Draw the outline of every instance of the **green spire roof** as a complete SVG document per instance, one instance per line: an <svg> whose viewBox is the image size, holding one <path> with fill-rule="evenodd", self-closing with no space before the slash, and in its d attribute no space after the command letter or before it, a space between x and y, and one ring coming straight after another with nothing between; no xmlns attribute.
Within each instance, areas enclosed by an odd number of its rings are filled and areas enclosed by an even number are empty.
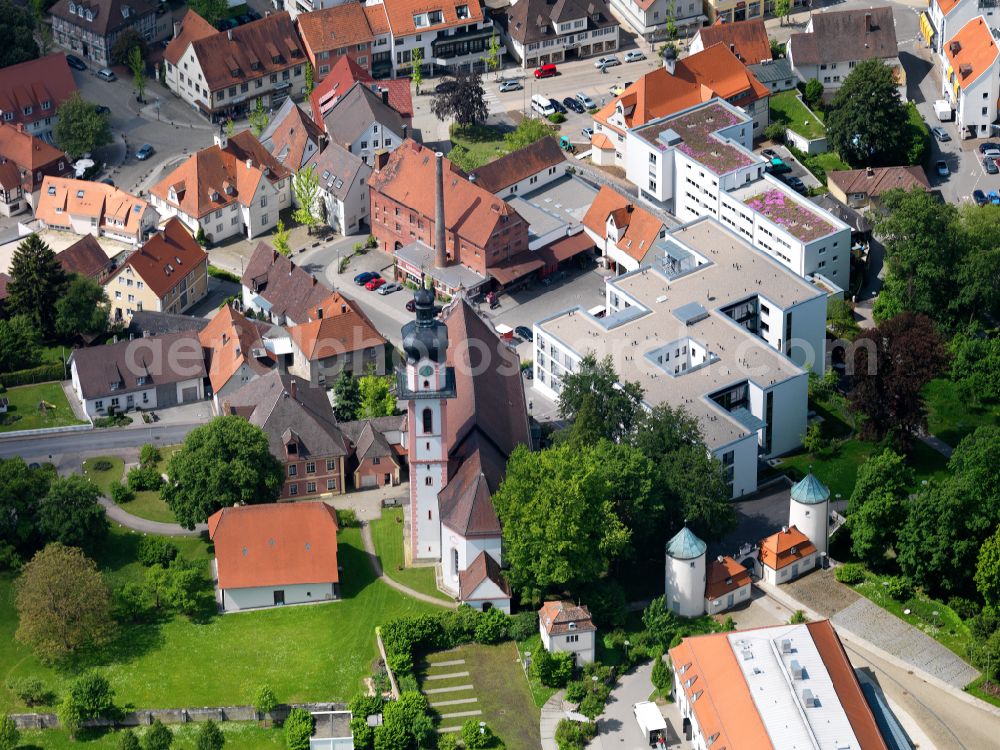
<svg viewBox="0 0 1000 750"><path fill-rule="evenodd" d="M824 485L810 472L805 478L793 486L791 490L791 496L793 500L800 503L809 505L822 503L828 500L830 493L829 488Z"/></svg>
<svg viewBox="0 0 1000 750"><path fill-rule="evenodd" d="M667 554L676 559L680 559L684 560L697 558L705 554L707 547L706 543L699 539L691 530L685 526L666 544L666 550Z"/></svg>

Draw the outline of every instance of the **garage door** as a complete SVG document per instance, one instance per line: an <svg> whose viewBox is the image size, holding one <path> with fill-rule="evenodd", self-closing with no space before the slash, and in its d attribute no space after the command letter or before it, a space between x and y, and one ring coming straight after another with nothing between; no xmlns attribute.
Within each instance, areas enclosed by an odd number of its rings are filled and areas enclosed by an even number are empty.
<svg viewBox="0 0 1000 750"><path fill-rule="evenodd" d="M184 388L182 391L182 403L185 403L198 400L198 390L196 386L188 388Z"/></svg>
<svg viewBox="0 0 1000 750"><path fill-rule="evenodd" d="M361 488L372 488L377 486L377 477L369 475L370 476L361 476Z"/></svg>

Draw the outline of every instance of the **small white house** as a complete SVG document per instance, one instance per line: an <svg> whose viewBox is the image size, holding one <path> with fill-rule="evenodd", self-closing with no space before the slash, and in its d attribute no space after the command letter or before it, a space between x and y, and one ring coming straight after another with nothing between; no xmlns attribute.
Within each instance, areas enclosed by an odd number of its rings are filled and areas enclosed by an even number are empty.
<svg viewBox="0 0 1000 750"><path fill-rule="evenodd" d="M595 660L596 640L596 627L593 623L589 609L584 605L578 605L565 601L550 601L543 604L539 612L539 630L543 645L550 653L566 652L574 653L577 663L591 663Z"/></svg>
<svg viewBox="0 0 1000 750"><path fill-rule="evenodd" d="M773 585L786 583L816 568L820 559L820 553L814 544L794 525L783 529L761 541L760 546L759 559L761 566L761 575L764 581Z"/></svg>
<svg viewBox="0 0 1000 750"><path fill-rule="evenodd" d="M215 546L213 574L216 584L216 600L221 611L227 612L339 600L339 573L337 561L337 526L335 509L323 503L283 503L225 507L208 518L209 535Z"/></svg>
<svg viewBox="0 0 1000 750"><path fill-rule="evenodd" d="M716 614L729 610L736 606L750 601L751 593L751 574L745 567L729 556L719 556L708 565L705 590L704 611L709 614Z"/></svg>

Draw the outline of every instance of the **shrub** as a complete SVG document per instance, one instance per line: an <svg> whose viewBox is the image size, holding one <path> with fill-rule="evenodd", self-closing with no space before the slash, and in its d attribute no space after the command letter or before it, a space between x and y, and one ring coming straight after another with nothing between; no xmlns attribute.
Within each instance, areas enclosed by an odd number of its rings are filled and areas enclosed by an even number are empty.
<svg viewBox="0 0 1000 750"><path fill-rule="evenodd" d="M120 622L137 622L143 619L151 604L149 592L145 586L136 582L129 582L115 590L113 599L114 605L114 615Z"/></svg>
<svg viewBox="0 0 1000 750"><path fill-rule="evenodd" d="M475 630L475 640L479 643L490 645L498 643L509 638L509 617L501 610L494 608L479 617Z"/></svg>
<svg viewBox="0 0 1000 750"><path fill-rule="evenodd" d="M978 615L980 611L979 603L963 597L953 596L947 601L947 605L963 620L968 620Z"/></svg>
<svg viewBox="0 0 1000 750"><path fill-rule="evenodd" d="M603 712L609 692L606 688L602 689L598 688L589 692L580 704L579 708L579 712L591 719L595 719Z"/></svg>
<svg viewBox="0 0 1000 750"><path fill-rule="evenodd" d="M765 138L777 144L784 144L786 137L786 127L781 123L775 122L767 126L764 131Z"/></svg>
<svg viewBox="0 0 1000 750"><path fill-rule="evenodd" d="M338 509L336 512L338 527L342 529L347 528L353 528L359 525L358 519L355 511L350 509Z"/></svg>
<svg viewBox="0 0 1000 750"><path fill-rule="evenodd" d="M236 274L209 264L208 269L208 275L212 277L232 282L238 284L240 283L240 277Z"/></svg>
<svg viewBox="0 0 1000 750"><path fill-rule="evenodd" d="M151 491L158 490L164 482L159 471L153 466L136 466L129 471L127 477L128 488L135 492L144 491Z"/></svg>
<svg viewBox="0 0 1000 750"><path fill-rule="evenodd" d="M127 504L128 503L135 499L135 492L126 485L118 483L111 486L110 495L113 502L119 505Z"/></svg>
<svg viewBox="0 0 1000 750"><path fill-rule="evenodd" d="M307 711L300 708L293 708L284 722L284 731L287 750L308 750L313 729L313 716Z"/></svg>
<svg viewBox="0 0 1000 750"><path fill-rule="evenodd" d="M555 124L559 124L566 121L566 116L559 112L556 112L546 118L550 121Z"/></svg>
<svg viewBox="0 0 1000 750"><path fill-rule="evenodd" d="M823 85L817 78L813 78L806 82L803 88L802 97L805 104L811 109L815 107L822 100L823 90Z"/></svg>
<svg viewBox="0 0 1000 750"><path fill-rule="evenodd" d="M59 707L59 719L71 736L75 736L82 722L90 719L107 716L114 712L114 693L107 679L98 673L91 671L81 675L71 684L69 692Z"/></svg>
<svg viewBox="0 0 1000 750"><path fill-rule="evenodd" d="M914 596L914 588L912 583L908 578L901 576L897 576L888 580L888 586L885 588L889 596L896 601L900 602L904 602L910 599Z"/></svg>
<svg viewBox="0 0 1000 750"><path fill-rule="evenodd" d="M169 750L173 741L173 733L157 718L148 730L143 739L143 750Z"/></svg>
<svg viewBox="0 0 1000 750"><path fill-rule="evenodd" d="M462 728L462 737L467 750L478 750L489 747L493 744L494 738L493 731L484 723L481 727L479 722L474 719L469 719L464 724Z"/></svg>
<svg viewBox="0 0 1000 750"><path fill-rule="evenodd" d="M197 750L221 750L225 744L225 737L218 725L215 721L209 719L201 725L196 737L196 746Z"/></svg>
<svg viewBox="0 0 1000 750"><path fill-rule="evenodd" d="M179 549L174 543L164 537L154 536L143 536L137 546L137 558L143 566L150 567L157 564L167 568L170 564L179 555Z"/></svg>
<svg viewBox="0 0 1000 750"><path fill-rule="evenodd" d="M158 447L153 444L144 444L140 450L140 464L144 466L157 463L162 459L162 455Z"/></svg>
<svg viewBox="0 0 1000 750"><path fill-rule="evenodd" d="M110 460L100 459L95 461L92 465L92 470L100 472L108 471L112 468L113 464Z"/></svg>
<svg viewBox="0 0 1000 750"><path fill-rule="evenodd" d="M270 713L277 707L278 703L277 699L271 687L266 684L262 684L254 694L253 705L256 711L260 714L265 715Z"/></svg>
<svg viewBox="0 0 1000 750"><path fill-rule="evenodd" d="M117 746L117 750L141 750L141 745L138 739L132 730L124 730L119 736Z"/></svg>
<svg viewBox="0 0 1000 750"><path fill-rule="evenodd" d="M459 736L456 734L443 734L439 736L437 746L438 750L458 750L459 746Z"/></svg>
<svg viewBox="0 0 1000 750"><path fill-rule="evenodd" d="M0 750L15 750L19 743L20 738L20 734L15 722L9 715L4 714L0 716Z"/></svg>
<svg viewBox="0 0 1000 750"><path fill-rule="evenodd" d="M969 620L968 624L972 635L980 642L986 639L1000 628L1000 614L994 609L990 607L985 607L979 613Z"/></svg>
<svg viewBox="0 0 1000 750"><path fill-rule="evenodd" d="M865 581L866 569L864 565L860 563L846 563L836 568L835 573L836 580L847 585L855 585Z"/></svg>
<svg viewBox="0 0 1000 750"><path fill-rule="evenodd" d="M658 653L654 659L651 675L651 683L661 692L668 689L672 681L671 670L664 659L662 653Z"/></svg>
<svg viewBox="0 0 1000 750"><path fill-rule="evenodd" d="M586 696L588 688L585 682L581 680L570 682L566 689L566 697L569 702L576 703L580 703Z"/></svg>
<svg viewBox="0 0 1000 750"><path fill-rule="evenodd" d="M31 368L0 374L0 384L7 388L49 381L55 381L62 380L65 376L65 370L62 362L44 364Z"/></svg>
<svg viewBox="0 0 1000 750"><path fill-rule="evenodd" d="M202 226L199 226L195 238L197 243L203 247L207 246L207 239L206 235Z"/></svg>
<svg viewBox="0 0 1000 750"><path fill-rule="evenodd" d="M509 626L510 637L517 641L522 641L530 638L538 632L538 616L536 612L532 611L522 611L510 617Z"/></svg>
<svg viewBox="0 0 1000 750"><path fill-rule="evenodd" d="M559 750L582 750L597 733L597 725L593 722L578 722L567 719L562 719L557 726L555 734L555 740Z"/></svg>
<svg viewBox="0 0 1000 750"><path fill-rule="evenodd" d="M803 610L797 609L792 615L789 621L789 624L803 624L808 622L808 619Z"/></svg>
<svg viewBox="0 0 1000 750"><path fill-rule="evenodd" d="M20 700L29 707L40 705L50 705L54 702L55 696L40 679L29 677L9 678L4 685Z"/></svg>
<svg viewBox="0 0 1000 750"><path fill-rule="evenodd" d="M535 657L532 663L532 669L542 684L549 687L561 688L566 686L573 675L574 659L572 654L563 652L553 654L543 649Z"/></svg>

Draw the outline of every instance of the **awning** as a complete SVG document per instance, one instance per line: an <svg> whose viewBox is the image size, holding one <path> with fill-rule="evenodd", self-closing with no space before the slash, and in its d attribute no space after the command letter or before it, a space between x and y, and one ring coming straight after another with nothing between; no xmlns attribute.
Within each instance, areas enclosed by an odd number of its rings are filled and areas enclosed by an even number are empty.
<svg viewBox="0 0 1000 750"><path fill-rule="evenodd" d="M546 266L554 265L596 247L594 242L586 232L582 231L576 234L559 239L540 249L536 253L544 262Z"/></svg>
<svg viewBox="0 0 1000 750"><path fill-rule="evenodd" d="M919 27L920 33L926 43L930 44L935 34L935 30L930 20L928 13L925 11L920 14L919 21Z"/></svg>
<svg viewBox="0 0 1000 750"><path fill-rule="evenodd" d="M540 252L526 251L514 256L502 266L488 268L488 273L500 284L504 286L544 267L544 262L539 259Z"/></svg>

